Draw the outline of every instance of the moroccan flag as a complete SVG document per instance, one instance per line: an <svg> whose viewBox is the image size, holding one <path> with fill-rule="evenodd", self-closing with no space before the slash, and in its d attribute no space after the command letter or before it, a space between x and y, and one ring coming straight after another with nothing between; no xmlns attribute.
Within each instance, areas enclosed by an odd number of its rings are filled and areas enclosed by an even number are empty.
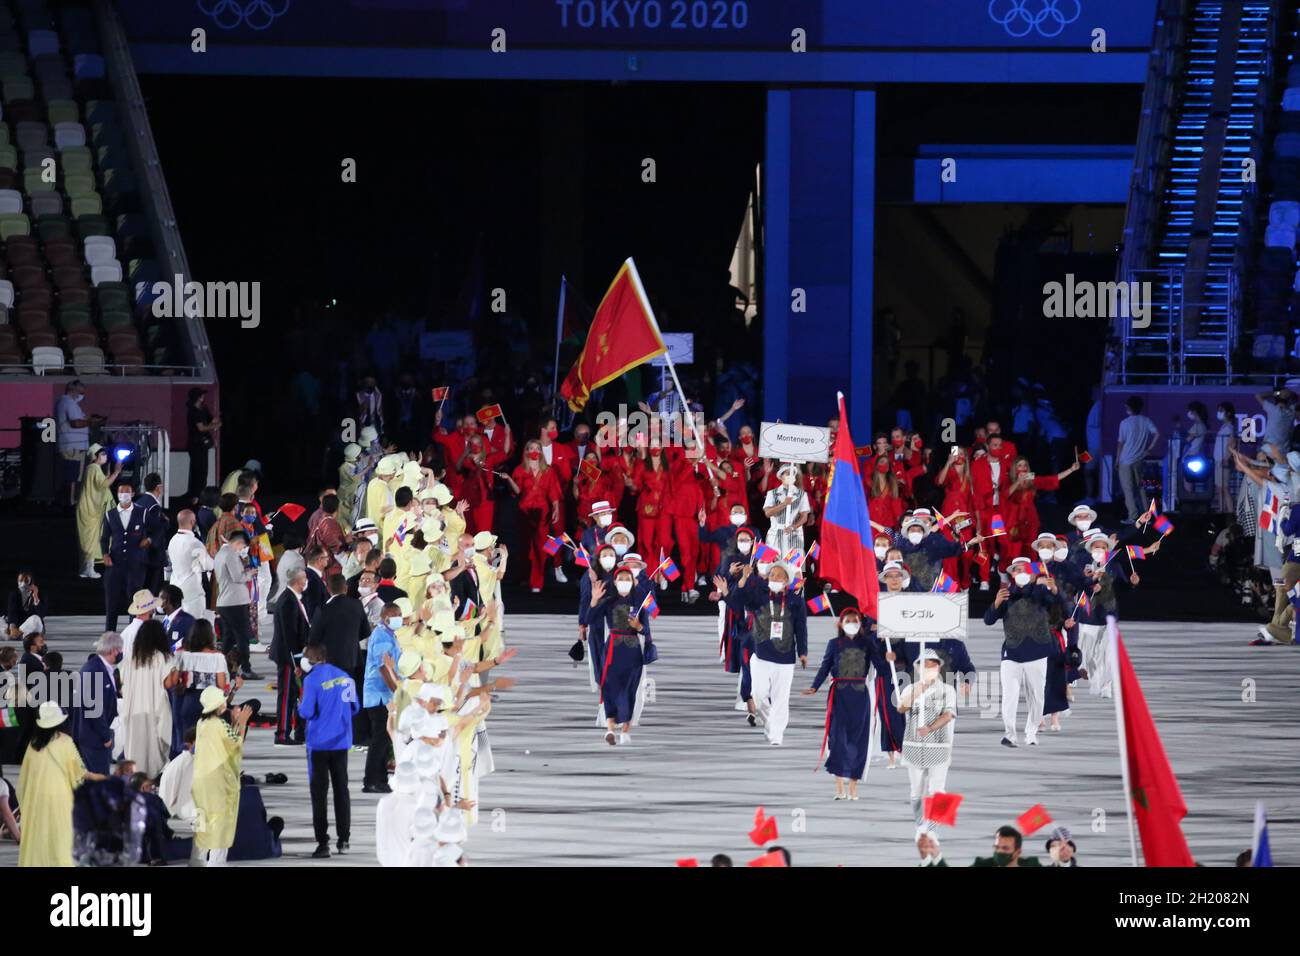
<svg viewBox="0 0 1300 956"><path fill-rule="evenodd" d="M761 823L756 823L755 827L749 832L748 836L754 844L761 846L768 842L775 841L778 837L777 823L775 817L765 817Z"/></svg>
<svg viewBox="0 0 1300 956"><path fill-rule="evenodd" d="M1028 836L1052 822L1052 818L1041 803L1035 805L1017 818L1017 825L1024 836Z"/></svg>
<svg viewBox="0 0 1300 956"><path fill-rule="evenodd" d="M842 591L846 591L855 597L863 614L875 618L877 614L879 589L874 551L874 537L861 475L850 432L846 405L842 393L838 395L840 426L837 431L823 514L821 576Z"/></svg>
<svg viewBox="0 0 1300 956"><path fill-rule="evenodd" d="M952 826L956 826L957 809L964 798L961 794L939 792L924 798L923 807L923 814L924 818L936 823Z"/></svg>
<svg viewBox="0 0 1300 956"><path fill-rule="evenodd" d="M698 859L693 857L691 858L684 858L676 860L676 866L690 868L699 866Z"/></svg>
<svg viewBox="0 0 1300 956"><path fill-rule="evenodd" d="M633 260L629 258L619 270L596 311L584 346L576 362L558 391L574 412L582 411L592 391L667 350Z"/></svg>
<svg viewBox="0 0 1300 956"><path fill-rule="evenodd" d="M277 509L279 513L285 515L291 522L295 522L306 512L306 508L298 504L292 503L286 503Z"/></svg>
<svg viewBox="0 0 1300 956"><path fill-rule="evenodd" d="M1116 639L1118 671L1131 796L1146 866L1195 866L1179 823L1188 811L1123 641L1117 634Z"/></svg>

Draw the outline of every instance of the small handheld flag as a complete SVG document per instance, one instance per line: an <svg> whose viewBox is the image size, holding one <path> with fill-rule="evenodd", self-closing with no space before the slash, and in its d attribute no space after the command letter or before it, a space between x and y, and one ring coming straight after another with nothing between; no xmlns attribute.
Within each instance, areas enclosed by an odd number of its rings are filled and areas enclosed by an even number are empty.
<svg viewBox="0 0 1300 956"><path fill-rule="evenodd" d="M543 547L544 552L552 556L558 553L561 548L561 541L557 538L548 535L545 543Z"/></svg>
<svg viewBox="0 0 1300 956"><path fill-rule="evenodd" d="M957 591L959 587L957 582L943 570L940 570L931 589L933 593L953 593Z"/></svg>
<svg viewBox="0 0 1300 956"><path fill-rule="evenodd" d="M761 542L757 544L754 550L755 561L760 562L777 562L781 557L779 551Z"/></svg>
<svg viewBox="0 0 1300 956"><path fill-rule="evenodd" d="M699 864L697 858L692 857L690 858L681 858L676 861L676 867L682 867L689 868L693 867L698 868Z"/></svg>
<svg viewBox="0 0 1300 956"><path fill-rule="evenodd" d="M498 418L503 417L501 407L498 403L481 408L476 414L476 417L479 422L486 425Z"/></svg>
<svg viewBox="0 0 1300 956"><path fill-rule="evenodd" d="M1023 835L1028 836L1054 821L1041 803L1035 805L1017 818L1017 825Z"/></svg>
<svg viewBox="0 0 1300 956"><path fill-rule="evenodd" d="M286 516L291 522L295 522L306 512L306 508L298 504L289 502L279 507L277 512Z"/></svg>
<svg viewBox="0 0 1300 956"><path fill-rule="evenodd" d="M463 620L474 620L478 615L478 607L472 599L467 599L464 608Z"/></svg>
<svg viewBox="0 0 1300 956"><path fill-rule="evenodd" d="M662 574L669 582L674 582L681 577L681 571L669 555L669 557L664 558L654 574Z"/></svg>
<svg viewBox="0 0 1300 956"><path fill-rule="evenodd" d="M449 386L445 386L443 387L434 387L432 390L432 401L441 403L446 399L449 392Z"/></svg>
<svg viewBox="0 0 1300 956"><path fill-rule="evenodd" d="M579 545L575 550L574 557L575 564L580 567L586 568L590 568L590 558L587 551L583 546Z"/></svg>
<svg viewBox="0 0 1300 956"><path fill-rule="evenodd" d="M588 460L584 460L579 467L579 471L580 477L593 484L600 478L602 471L600 467L594 462Z"/></svg>
<svg viewBox="0 0 1300 956"><path fill-rule="evenodd" d="M784 555L782 560L786 563L798 566L802 564L804 555L802 551L798 549L792 549Z"/></svg>
<svg viewBox="0 0 1300 956"><path fill-rule="evenodd" d="M399 524L394 533L394 537L398 544L400 545L405 543L407 532L406 520L404 518Z"/></svg>
<svg viewBox="0 0 1300 956"><path fill-rule="evenodd" d="M808 551L806 556L806 560L816 560L820 555L820 543L816 542L812 546Z"/></svg>
<svg viewBox="0 0 1300 956"><path fill-rule="evenodd" d="M827 595L822 594L807 601L807 605L810 613L816 614L829 609L830 603Z"/></svg>
<svg viewBox="0 0 1300 956"><path fill-rule="evenodd" d="M1264 802L1257 802L1254 825L1254 837L1252 847L1251 867L1272 867L1271 852L1269 841L1265 808Z"/></svg>
<svg viewBox="0 0 1300 956"><path fill-rule="evenodd" d="M787 865L785 861L784 854L779 850L774 850L748 861L746 867L764 867L783 868Z"/></svg>
<svg viewBox="0 0 1300 956"><path fill-rule="evenodd" d="M1093 460L1093 456L1087 451L1079 452L1076 447L1076 456L1078 461L1082 464L1087 464Z"/></svg>
<svg viewBox="0 0 1300 956"><path fill-rule="evenodd" d="M1143 560L1145 557L1145 551L1141 546L1127 545L1126 549L1128 556L1131 560Z"/></svg>
<svg viewBox="0 0 1300 956"><path fill-rule="evenodd" d="M990 528L991 532L989 536L993 536L1005 534L1005 522L1000 514L994 513L991 519L991 524Z"/></svg>
<svg viewBox="0 0 1300 956"><path fill-rule="evenodd" d="M655 600L653 590L646 596L637 612L639 614L644 611L648 613L651 619L655 618L659 615L660 610Z"/></svg>
<svg viewBox="0 0 1300 956"><path fill-rule="evenodd" d="M1175 527L1166 515L1161 514L1154 519L1153 526L1157 532L1161 534L1162 537L1166 536L1174 531Z"/></svg>
<svg viewBox="0 0 1300 956"><path fill-rule="evenodd" d="M756 845L760 846L779 838L776 817L765 817L761 823L757 823L748 835L751 841Z"/></svg>
<svg viewBox="0 0 1300 956"><path fill-rule="evenodd" d="M951 826L956 825L958 807L965 797L960 794L939 792L924 798L923 813L924 818L933 822Z"/></svg>
<svg viewBox="0 0 1300 956"><path fill-rule="evenodd" d="M1048 573L1046 567L1042 562L1036 561L1031 561L1029 565L1029 570L1032 575L1036 576L1043 575Z"/></svg>

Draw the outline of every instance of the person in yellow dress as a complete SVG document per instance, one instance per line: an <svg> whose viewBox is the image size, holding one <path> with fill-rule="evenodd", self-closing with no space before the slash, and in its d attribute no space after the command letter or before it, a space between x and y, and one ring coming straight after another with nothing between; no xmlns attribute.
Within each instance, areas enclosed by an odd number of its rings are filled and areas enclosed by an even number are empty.
<svg viewBox="0 0 1300 956"><path fill-rule="evenodd" d="M19 867L73 867L73 793L85 780L102 781L107 777L86 770L74 742L67 732L67 716L54 701L45 701L40 705L33 734L20 769L17 794L22 812L22 836L19 849Z"/></svg>
<svg viewBox="0 0 1300 956"><path fill-rule="evenodd" d="M377 527L383 528L385 519L388 513L393 510L393 490L388 484L397 472L398 466L395 456L386 455L377 462L375 472L366 487L364 516L374 522Z"/></svg>
<svg viewBox="0 0 1300 956"><path fill-rule="evenodd" d="M192 791L196 809L195 832L190 865L220 866L225 865L227 854L234 841L240 794L240 783L244 738L252 711L247 705L232 709L230 724L221 718L228 706L225 692L216 686L206 688L200 697L202 716L197 723Z"/></svg>
<svg viewBox="0 0 1300 956"><path fill-rule="evenodd" d="M109 475L103 470L108 461L108 451L96 443L89 447L76 510L77 529L82 562L80 576L84 578L100 578L99 574L94 570L94 564L102 560L101 534L104 517L111 505L111 491L113 483L121 473L123 465L120 461Z"/></svg>

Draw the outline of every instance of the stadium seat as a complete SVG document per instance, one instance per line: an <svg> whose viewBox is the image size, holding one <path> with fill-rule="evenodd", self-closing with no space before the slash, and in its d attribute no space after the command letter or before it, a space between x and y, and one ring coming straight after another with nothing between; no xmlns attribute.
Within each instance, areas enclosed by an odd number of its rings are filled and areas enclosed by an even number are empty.
<svg viewBox="0 0 1300 956"><path fill-rule="evenodd" d="M95 345L73 348L72 357L73 366L76 374L84 376L105 374L105 358L103 350Z"/></svg>
<svg viewBox="0 0 1300 956"><path fill-rule="evenodd" d="M5 214L0 216L0 240L7 240L15 236L28 236L30 232L30 223L26 214Z"/></svg>
<svg viewBox="0 0 1300 956"><path fill-rule="evenodd" d="M19 213L23 212L23 199L22 195L19 191L10 189L0 190L0 214L15 213Z"/></svg>
<svg viewBox="0 0 1300 956"><path fill-rule="evenodd" d="M118 283L122 281L122 271L120 263L115 260L91 266L91 284L97 286L105 282Z"/></svg>
<svg viewBox="0 0 1300 956"><path fill-rule="evenodd" d="M55 146L60 149L71 146L86 146L86 140L85 131L79 122L60 122L54 126L54 138Z"/></svg>
<svg viewBox="0 0 1300 956"><path fill-rule="evenodd" d="M85 240L84 247L85 262L92 266L117 261L115 243L112 237L103 236L101 237L89 237Z"/></svg>
<svg viewBox="0 0 1300 956"><path fill-rule="evenodd" d="M44 268L37 265L19 265L13 267L10 272L10 279L15 287L20 290L24 290L43 285L45 280Z"/></svg>
<svg viewBox="0 0 1300 956"><path fill-rule="evenodd" d="M16 235L11 237L5 242L4 249L5 259L10 266L23 265L39 265L41 261L38 246L35 240L25 235ZM0 215L0 220L7 218Z"/></svg>
<svg viewBox="0 0 1300 956"><path fill-rule="evenodd" d="M57 54L60 48L58 35L53 30L45 29L31 30L28 36L28 49L33 57L45 54Z"/></svg>
<svg viewBox="0 0 1300 956"><path fill-rule="evenodd" d="M85 217L99 216L103 211L103 205L99 194L91 193L92 194L71 196L71 212L73 219L80 220Z"/></svg>
<svg viewBox="0 0 1300 956"><path fill-rule="evenodd" d="M15 301L15 291L13 283L7 280L0 280L0 306L2 306L7 310L13 310Z"/></svg>
<svg viewBox="0 0 1300 956"><path fill-rule="evenodd" d="M38 346L32 348L32 363L35 374L39 375L62 372L66 363L66 358L61 348L54 346Z"/></svg>
<svg viewBox="0 0 1300 956"><path fill-rule="evenodd" d="M30 215L39 221L42 216L62 216L64 209L62 195L56 192L49 192L30 197Z"/></svg>

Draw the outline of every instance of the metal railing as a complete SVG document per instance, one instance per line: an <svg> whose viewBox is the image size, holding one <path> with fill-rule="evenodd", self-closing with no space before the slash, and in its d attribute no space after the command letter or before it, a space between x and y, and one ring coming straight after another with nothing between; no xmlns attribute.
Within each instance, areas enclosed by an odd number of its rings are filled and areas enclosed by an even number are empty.
<svg viewBox="0 0 1300 956"><path fill-rule="evenodd" d="M1146 328L1135 328L1132 317L1116 317L1121 339L1119 385L1136 381L1135 374L1146 378L1158 374L1174 384L1181 384L1192 373L1187 366L1189 359L1214 358L1223 360L1223 372L1209 373L1228 378L1232 376L1232 356L1239 333L1240 289L1236 272L1233 268L1187 270L1177 266L1153 269L1134 269L1126 277L1128 282L1137 284L1150 312L1150 322ZM1131 359L1156 357L1163 354L1166 366L1157 373L1129 369ZM1190 313L1197 317L1198 334L1189 338L1185 333L1185 320ZM1188 286L1199 290L1199 294L1187 295ZM1198 281L1190 284L1187 277L1194 275ZM1222 330L1206 331L1219 323Z"/></svg>

